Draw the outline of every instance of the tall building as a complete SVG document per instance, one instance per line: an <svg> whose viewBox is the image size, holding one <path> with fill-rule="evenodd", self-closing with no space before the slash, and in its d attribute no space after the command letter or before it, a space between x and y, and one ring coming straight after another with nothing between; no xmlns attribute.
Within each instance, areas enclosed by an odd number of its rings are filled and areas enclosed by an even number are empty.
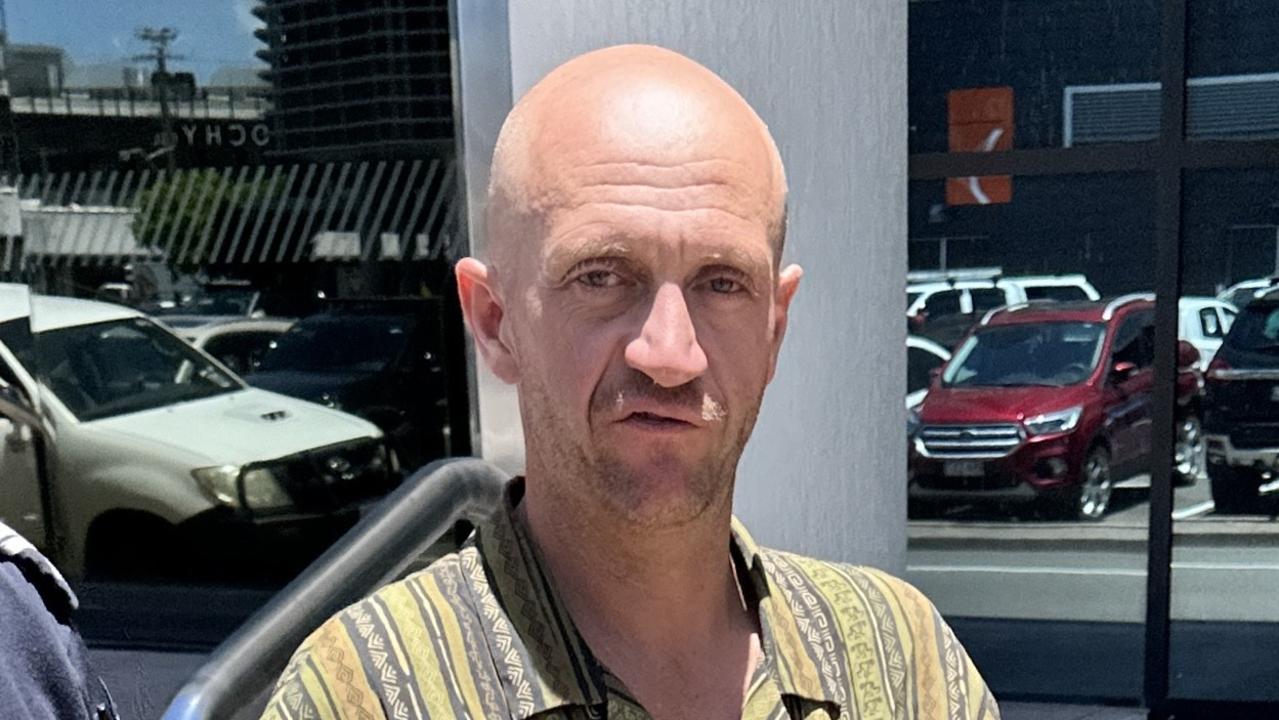
<svg viewBox="0 0 1279 720"><path fill-rule="evenodd" d="M448 0L262 0L253 12L266 24L256 34L268 46L257 54L271 67L264 75L271 85L272 109L268 115L274 141L271 153L276 158L316 160L381 159L429 155L438 157L451 155L453 134Z"/></svg>
<svg viewBox="0 0 1279 720"><path fill-rule="evenodd" d="M61 48L47 45L8 43L5 49L5 62L11 94L15 96L43 96L56 95L62 91L66 69L65 51Z"/></svg>

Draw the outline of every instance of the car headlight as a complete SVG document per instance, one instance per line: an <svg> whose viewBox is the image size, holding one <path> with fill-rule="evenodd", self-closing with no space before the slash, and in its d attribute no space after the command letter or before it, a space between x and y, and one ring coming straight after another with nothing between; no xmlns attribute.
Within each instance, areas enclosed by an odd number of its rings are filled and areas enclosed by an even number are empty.
<svg viewBox="0 0 1279 720"><path fill-rule="evenodd" d="M200 488L215 502L234 508L241 508L241 488L243 488L244 508L250 510L271 510L292 506L292 500L280 484L274 473L269 468L256 468L245 471L240 466L224 465L193 470L192 474Z"/></svg>
<svg viewBox="0 0 1279 720"><path fill-rule="evenodd" d="M255 468L243 473L243 485L245 502L249 510L271 510L292 506L292 500L280 484L275 474L268 468Z"/></svg>
<svg viewBox="0 0 1279 720"><path fill-rule="evenodd" d="M1025 419L1023 424L1028 434L1033 436L1068 433L1076 428L1082 415L1083 406L1075 406L1064 410L1048 413Z"/></svg>
<svg viewBox="0 0 1279 720"><path fill-rule="evenodd" d="M230 465L193 469L192 474L200 488L215 502L232 507L239 507L240 503L239 494L237 485L241 469L237 466Z"/></svg>

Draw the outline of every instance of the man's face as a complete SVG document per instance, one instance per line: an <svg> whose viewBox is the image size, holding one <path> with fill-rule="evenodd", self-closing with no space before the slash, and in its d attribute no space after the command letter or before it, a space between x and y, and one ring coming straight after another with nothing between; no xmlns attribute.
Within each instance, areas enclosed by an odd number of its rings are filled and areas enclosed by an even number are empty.
<svg viewBox="0 0 1279 720"><path fill-rule="evenodd" d="M599 508L629 523L670 526L694 520L711 508L727 512L737 464L772 374L800 271L795 265L779 272L774 245L784 189L779 160L762 124L741 98L717 78L683 60L647 53L623 70L613 60L626 50L553 73L522 100L518 119L507 122L494 164L495 200L489 211L489 232L496 263L492 269L468 258L457 267L463 306L480 350L498 377L518 385L530 492L544 492L569 511Z"/></svg>
<svg viewBox="0 0 1279 720"><path fill-rule="evenodd" d="M573 154L555 169L555 201L540 222L541 243L531 243L505 282L507 307L519 368L520 396L530 463L539 462L555 477L580 479L586 491L634 523L669 524L690 520L729 495L738 459L750 433L775 362L787 303L798 279L797 267L779 278L768 226L767 174L724 155L716 145L662 153L662 158L630 158L608 147Z"/></svg>

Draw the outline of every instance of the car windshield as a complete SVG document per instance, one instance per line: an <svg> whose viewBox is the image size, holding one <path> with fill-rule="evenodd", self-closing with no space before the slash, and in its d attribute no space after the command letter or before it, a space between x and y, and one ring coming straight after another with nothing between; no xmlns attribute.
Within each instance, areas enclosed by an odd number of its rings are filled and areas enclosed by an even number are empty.
<svg viewBox="0 0 1279 720"><path fill-rule="evenodd" d="M240 390L242 384L183 341L143 317L123 320L46 331L37 335L35 345L42 380L79 420L87 421L127 414Z"/></svg>
<svg viewBox="0 0 1279 720"><path fill-rule="evenodd" d="M297 324L271 344L257 369L262 372L279 371L376 373L382 370L402 352L415 323L414 316L407 314L353 314L312 317Z"/></svg>
<svg viewBox="0 0 1279 720"><path fill-rule="evenodd" d="M1237 317L1224 342L1232 348L1248 351L1279 351L1279 305L1270 302L1262 303L1254 302L1243 309Z"/></svg>
<svg viewBox="0 0 1279 720"><path fill-rule="evenodd" d="M1070 322L1054 322L1000 326L985 329L968 338L956 353L943 376L943 383L949 387L1067 386L1083 382L1092 374L1100 358L1105 325L1094 323Z"/></svg>

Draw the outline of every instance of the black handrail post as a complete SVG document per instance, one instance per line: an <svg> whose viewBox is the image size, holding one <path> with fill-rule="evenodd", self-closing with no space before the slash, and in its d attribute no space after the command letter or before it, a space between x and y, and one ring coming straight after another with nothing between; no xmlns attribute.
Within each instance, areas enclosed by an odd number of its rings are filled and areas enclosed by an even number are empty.
<svg viewBox="0 0 1279 720"><path fill-rule="evenodd" d="M464 517L477 521L498 508L507 475L482 460L469 458L438 460L415 473L224 642L173 699L162 720L207 720L233 717L243 704L260 696L281 673L295 648L316 628L336 612L404 573L425 550Z"/></svg>

